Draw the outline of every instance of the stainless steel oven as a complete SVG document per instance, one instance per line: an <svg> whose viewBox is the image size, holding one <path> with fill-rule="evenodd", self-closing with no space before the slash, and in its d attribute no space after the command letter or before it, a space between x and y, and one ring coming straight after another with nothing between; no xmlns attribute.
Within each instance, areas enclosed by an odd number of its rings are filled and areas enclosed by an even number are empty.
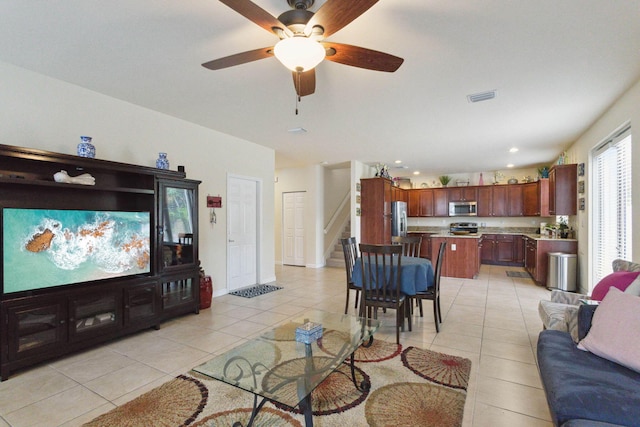
<svg viewBox="0 0 640 427"><path fill-rule="evenodd" d="M449 202L449 216L477 216L477 201L455 201L453 202Z"/></svg>

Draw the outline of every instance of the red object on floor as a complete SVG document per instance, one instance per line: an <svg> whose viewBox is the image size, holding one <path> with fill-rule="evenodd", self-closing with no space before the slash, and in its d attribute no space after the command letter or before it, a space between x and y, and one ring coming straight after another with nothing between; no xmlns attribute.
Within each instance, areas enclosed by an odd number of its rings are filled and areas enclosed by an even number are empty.
<svg viewBox="0 0 640 427"><path fill-rule="evenodd" d="M200 278L200 309L205 309L211 307L212 293L212 280L210 276L205 276Z"/></svg>

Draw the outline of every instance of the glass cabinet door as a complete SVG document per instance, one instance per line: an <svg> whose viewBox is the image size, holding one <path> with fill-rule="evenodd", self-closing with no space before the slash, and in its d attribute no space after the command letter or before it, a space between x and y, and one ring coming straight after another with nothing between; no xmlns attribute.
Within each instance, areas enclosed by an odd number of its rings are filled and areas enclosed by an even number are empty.
<svg viewBox="0 0 640 427"><path fill-rule="evenodd" d="M163 309L166 310L182 306L183 305L190 305L196 300L196 293L199 289L199 283L196 277L181 276L167 277L162 280L162 293L161 291Z"/></svg>
<svg viewBox="0 0 640 427"><path fill-rule="evenodd" d="M159 230L162 252L160 256L160 270L170 270L174 267L189 265L193 266L196 261L197 235L194 231L196 227L196 214L197 210L196 201L196 187L187 183L179 182L162 181L159 185L161 199L159 207Z"/></svg>
<svg viewBox="0 0 640 427"><path fill-rule="evenodd" d="M69 304L70 310L70 340L78 338L90 331L92 332L87 336L92 337L96 333L107 333L119 328L121 300L117 291L104 291L70 298Z"/></svg>
<svg viewBox="0 0 640 427"><path fill-rule="evenodd" d="M66 309L62 301L56 300L46 303L37 300L27 306L8 307L9 347L9 358L13 360L40 351L48 347L54 347L62 344L66 339Z"/></svg>

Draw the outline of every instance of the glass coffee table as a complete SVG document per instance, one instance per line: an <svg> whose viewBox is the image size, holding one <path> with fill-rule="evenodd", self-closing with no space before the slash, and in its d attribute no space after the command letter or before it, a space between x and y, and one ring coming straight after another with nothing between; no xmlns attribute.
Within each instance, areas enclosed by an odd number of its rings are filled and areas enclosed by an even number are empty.
<svg viewBox="0 0 640 427"><path fill-rule="evenodd" d="M287 323L281 325L193 369L196 372L245 390L254 394L253 410L247 427L251 426L257 414L265 403L270 400L291 407L299 406L304 415L305 425L309 427L313 425L311 401L311 393L321 382L349 358L352 379L355 387L361 390L368 390L370 384L365 381L357 383L354 368L354 352L361 345L370 346L373 340L373 335L380 325L379 321L355 316L317 311L309 311ZM322 336L308 344L296 341L296 328L308 322L322 325ZM258 404L258 396L262 397L262 401ZM241 426L238 421L233 427Z"/></svg>

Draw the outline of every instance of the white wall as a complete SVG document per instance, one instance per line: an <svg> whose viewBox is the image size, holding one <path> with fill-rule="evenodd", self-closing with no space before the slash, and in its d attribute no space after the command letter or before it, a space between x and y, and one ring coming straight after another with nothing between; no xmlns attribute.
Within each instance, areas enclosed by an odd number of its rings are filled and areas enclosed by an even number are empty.
<svg viewBox="0 0 640 427"><path fill-rule="evenodd" d="M184 164L188 178L201 180L199 212L200 224L200 259L205 272L213 278L215 296L225 292L227 279L226 225L226 173L259 178L263 181L262 233L261 237L259 282L263 283L275 280L274 249L274 188L273 183L275 154L273 150L150 110L112 98L4 63L0 62L0 115L3 121L0 131L0 143L70 154L75 154L80 135L92 135L98 158L153 167L159 151L167 152L172 170ZM208 223L209 213L204 202L206 194L223 196L223 209L217 209L218 223L213 227Z"/></svg>
<svg viewBox="0 0 640 427"><path fill-rule="evenodd" d="M593 241L590 230L592 217L591 212L591 199L589 195L590 171L590 152L592 148L600 143L616 129L627 121L631 121L632 143L632 208L633 218L632 257L635 262L640 261L640 148L639 144L640 140L640 81L638 81L613 104L568 150L569 159L577 163L585 163L586 205L586 210L578 212L577 219L579 246L578 260L581 291L586 293L588 282L593 288L589 265L591 245L587 243Z"/></svg>

